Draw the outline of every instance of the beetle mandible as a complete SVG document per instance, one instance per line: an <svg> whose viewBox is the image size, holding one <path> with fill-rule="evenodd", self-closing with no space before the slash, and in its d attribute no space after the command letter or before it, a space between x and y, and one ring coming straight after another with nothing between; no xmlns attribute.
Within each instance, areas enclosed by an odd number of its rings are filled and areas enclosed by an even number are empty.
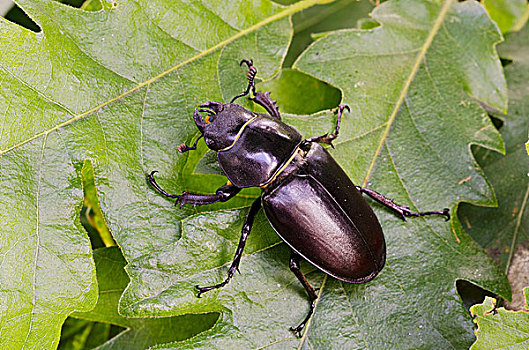
<svg viewBox="0 0 529 350"><path fill-rule="evenodd" d="M251 229L255 216L261 207L274 230L291 249L290 268L306 290L310 303L310 309L304 320L298 326L289 328L299 336L314 311L317 294L300 270L300 260L303 258L324 272L342 281L350 283L364 283L373 279L383 268L386 255L385 241L381 227L373 211L361 194L366 195L396 212L402 219L435 214L450 217L448 208L438 211L412 213L409 207L395 204L392 200L370 189L354 185L344 171L320 143L332 145L332 141L337 138L343 112L350 109L345 105L338 105L336 126L333 133L304 139L296 129L282 122L278 108L268 92L255 91L255 79L257 69L251 60L242 60L248 67L248 85L246 90L233 98L230 103L206 102L194 110L194 121L201 134L191 147L184 144L176 148L182 153L196 149L198 141L203 137L209 149L216 151L219 164L229 181L212 195L203 195L184 192L180 195L171 194L162 189L154 179L155 170L148 176L148 180L159 193L176 200L180 204L202 205L227 201L236 195L243 187L261 187L261 196L252 203L245 220L237 249L226 279L219 284L205 287L196 286L199 298L205 292L225 286L230 280L239 266L246 241ZM250 94L254 96L249 99L265 108L268 114L251 112L233 102L237 99Z"/></svg>

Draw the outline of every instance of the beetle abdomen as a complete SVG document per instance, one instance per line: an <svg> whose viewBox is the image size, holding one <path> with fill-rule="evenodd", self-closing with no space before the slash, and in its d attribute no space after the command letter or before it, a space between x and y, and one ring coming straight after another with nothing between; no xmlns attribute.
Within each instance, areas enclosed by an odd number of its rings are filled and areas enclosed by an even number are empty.
<svg viewBox="0 0 529 350"><path fill-rule="evenodd" d="M306 157L307 161L301 168L272 189L267 189L263 195L263 207L268 219L280 237L297 252L311 263L325 272L339 279L352 283L362 283L370 280L378 274L384 265L385 259L385 243L381 228L376 217L367 203L351 181L330 155L319 145L313 144Z"/></svg>
<svg viewBox="0 0 529 350"><path fill-rule="evenodd" d="M218 151L217 156L220 166L232 184L241 188L245 187L262 186L269 182L284 163L288 161L301 140L301 135L293 128L274 118L259 114L254 120L247 124L230 147Z"/></svg>

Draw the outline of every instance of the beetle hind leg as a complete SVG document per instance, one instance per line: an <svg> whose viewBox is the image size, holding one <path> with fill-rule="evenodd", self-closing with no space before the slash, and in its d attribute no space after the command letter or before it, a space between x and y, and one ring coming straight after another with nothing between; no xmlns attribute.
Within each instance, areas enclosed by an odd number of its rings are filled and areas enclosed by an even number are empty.
<svg viewBox="0 0 529 350"><path fill-rule="evenodd" d="M235 256L229 269L227 278L222 282L218 284L210 286L204 287L195 286L198 292L196 297L201 297L202 294L211 290L216 289L223 287L228 284L231 279L235 273L238 269L240 263L247 238L251 230L255 216L261 207L261 198L257 198L252 204L249 210L244 223L241 231L241 235Z"/></svg>
<svg viewBox="0 0 529 350"><path fill-rule="evenodd" d="M303 331L307 322L308 322L312 315L314 311L315 307L315 302L318 297L315 289L307 280L301 271L299 265L301 257L296 253L292 250L291 254L289 266L291 271L294 273L305 289L308 295L310 304L310 308L308 313L303 321L296 327L290 327L290 330L294 332L298 337L301 337Z"/></svg>
<svg viewBox="0 0 529 350"><path fill-rule="evenodd" d="M360 192L365 194L372 198L376 201L391 209L397 213L405 222L407 217L417 217L431 215L440 215L445 216L446 221L450 220L449 208L445 208L441 210L437 211L433 211L419 212L416 213L412 212L408 206L404 206L398 205L391 199L375 191L368 188L364 188L359 186L355 186Z"/></svg>

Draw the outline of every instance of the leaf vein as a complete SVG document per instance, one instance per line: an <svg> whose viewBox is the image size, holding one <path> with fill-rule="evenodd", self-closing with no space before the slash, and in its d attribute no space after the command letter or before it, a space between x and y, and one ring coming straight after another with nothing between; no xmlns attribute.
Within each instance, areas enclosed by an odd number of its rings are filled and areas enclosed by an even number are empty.
<svg viewBox="0 0 529 350"><path fill-rule="evenodd" d="M140 158L142 174L145 174L145 166L143 150L144 135L143 130L144 132L144 125L145 107L150 85L147 85L144 98L142 102L142 110L140 122L140 145L139 143ZM155 236L151 220L152 214L151 214L149 197L148 193L147 182L142 180L142 186L144 189L144 193L146 202L147 212L147 218L150 232L152 236ZM152 246L152 240L149 240L149 244L151 245L151 249L155 249Z"/></svg>
<svg viewBox="0 0 529 350"><path fill-rule="evenodd" d="M160 26L158 22L155 22L153 18L149 16L148 12L145 11L141 5L137 0L135 0L136 5L140 8L144 15L149 21L152 24L162 32L172 39L181 44L197 52L201 51L197 48L175 37L168 32L163 28Z"/></svg>
<svg viewBox="0 0 529 350"><path fill-rule="evenodd" d="M46 136L43 140L40 159L39 164L39 168L37 184L36 199L36 226L35 237L36 235L35 253L33 266L32 287L33 294L32 303L32 308L29 327L24 343L21 347L25 348L29 340L29 337L31 333L33 324L34 311L36 307L37 301L36 289L37 279L37 263L39 255L40 249L40 212L39 208L40 202L40 193L42 177L42 169L47 138Z"/></svg>
<svg viewBox="0 0 529 350"><path fill-rule="evenodd" d="M435 36L438 32L441 25L446 16L451 5L454 0L446 0L441 8L441 10L435 22L417 56L414 64L397 100L395 103L395 107L389 117L387 126L383 134L375 152L372 160L365 177L362 186L366 186L374 168L375 163L386 140L389 134L390 129L396 117L397 113L401 106L418 69L425 56L427 51L431 45Z"/></svg>
<svg viewBox="0 0 529 350"><path fill-rule="evenodd" d="M342 281L339 281L339 283L344 295L350 310L350 313L354 320L359 330L361 329L358 319L359 318L354 315L353 307L348 294L344 286ZM360 333L365 345L365 349L369 348L366 337L365 337L363 332L360 332Z"/></svg>
<svg viewBox="0 0 529 350"><path fill-rule="evenodd" d="M257 23L239 32L227 39L222 41L215 45L181 62L161 73L151 78L136 85L130 89L111 99L102 103L55 126L18 143L15 145L0 151L0 156L44 135L48 134L58 129L68 125L87 116L112 103L122 99L145 86L150 84L186 65L210 54L238 39L268 24L300 11L321 2L325 2L325 0L302 0L288 7L284 10Z"/></svg>

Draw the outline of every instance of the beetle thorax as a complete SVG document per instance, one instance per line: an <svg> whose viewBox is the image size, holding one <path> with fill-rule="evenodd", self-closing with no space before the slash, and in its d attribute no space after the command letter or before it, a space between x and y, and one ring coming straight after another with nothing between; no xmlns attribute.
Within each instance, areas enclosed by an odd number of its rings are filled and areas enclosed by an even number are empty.
<svg viewBox="0 0 529 350"><path fill-rule="evenodd" d="M219 164L231 183L238 187L245 187L264 186L273 179L276 174L282 170L284 165L290 161L301 140L301 135L293 128L277 119L265 114L257 114L244 124L235 137L233 142L225 148L218 150L217 155Z"/></svg>

